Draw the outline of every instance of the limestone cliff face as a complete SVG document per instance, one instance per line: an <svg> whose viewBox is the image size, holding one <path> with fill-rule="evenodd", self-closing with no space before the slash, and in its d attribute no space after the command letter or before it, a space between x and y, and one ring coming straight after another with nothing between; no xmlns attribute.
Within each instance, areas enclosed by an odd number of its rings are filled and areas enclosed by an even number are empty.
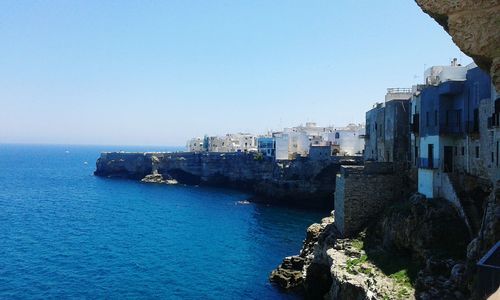
<svg viewBox="0 0 500 300"><path fill-rule="evenodd" d="M443 199L434 199L430 201L420 194L415 194L407 201L398 203L387 209L385 216L378 222L378 226L372 227L373 235L381 235L380 238L385 248L393 248L401 251L411 252L415 259L423 261L432 256L446 256L454 258L464 259L467 246L471 239L469 232L464 220L460 217L457 209L449 202Z"/></svg>
<svg viewBox="0 0 500 300"><path fill-rule="evenodd" d="M260 157L253 154L239 153L103 153L97 162L95 174L99 176L140 179L144 178L144 182L161 182L167 180L174 180L182 184L231 187L248 191L257 196L252 200L274 203L319 208L333 209L333 200L336 176L341 164L354 164L362 162L360 158L333 157L327 160L318 160L300 159L292 161L278 162ZM150 174L157 174L162 176L152 176L144 177Z"/></svg>
<svg viewBox="0 0 500 300"><path fill-rule="evenodd" d="M93 173L98 176L117 177L121 178L140 179L144 178L147 175L152 173L153 160L153 156L145 153L125 153L115 152L113 153L102 153L100 158L96 161L96 171Z"/></svg>
<svg viewBox="0 0 500 300"><path fill-rule="evenodd" d="M415 0L422 10L428 14L433 18L449 33L456 44L463 52L472 57L478 66L487 71L489 71L497 91L500 91L500 0Z"/></svg>

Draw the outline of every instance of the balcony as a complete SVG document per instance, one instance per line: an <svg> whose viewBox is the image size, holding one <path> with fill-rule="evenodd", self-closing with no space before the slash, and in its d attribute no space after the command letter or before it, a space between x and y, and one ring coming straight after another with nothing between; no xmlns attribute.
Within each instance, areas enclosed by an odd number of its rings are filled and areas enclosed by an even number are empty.
<svg viewBox="0 0 500 300"><path fill-rule="evenodd" d="M457 123L453 124L440 124L439 130L439 134L444 135L458 135L463 134L465 133L463 127L460 123L456 124Z"/></svg>
<svg viewBox="0 0 500 300"><path fill-rule="evenodd" d="M461 93L463 89L464 84L463 82L455 81L447 81L449 82L444 82L439 85L438 90L440 95L455 95Z"/></svg>
<svg viewBox="0 0 500 300"><path fill-rule="evenodd" d="M388 94L405 93L412 93L412 89L410 88L387 88L387 92Z"/></svg>

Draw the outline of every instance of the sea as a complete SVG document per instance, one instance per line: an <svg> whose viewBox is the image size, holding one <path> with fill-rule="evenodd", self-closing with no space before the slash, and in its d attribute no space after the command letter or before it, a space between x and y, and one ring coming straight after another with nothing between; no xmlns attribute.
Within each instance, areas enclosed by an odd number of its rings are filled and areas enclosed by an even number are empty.
<svg viewBox="0 0 500 300"><path fill-rule="evenodd" d="M173 151L182 149L171 147L92 146L56 145L26 145L0 144L0 299L296 299L300 296L282 291L268 281L269 274L285 257L299 253L308 226L327 215L323 212L245 202L252 195L229 189L174 185L147 184L132 180L100 178L93 175L96 160L102 151Z"/></svg>

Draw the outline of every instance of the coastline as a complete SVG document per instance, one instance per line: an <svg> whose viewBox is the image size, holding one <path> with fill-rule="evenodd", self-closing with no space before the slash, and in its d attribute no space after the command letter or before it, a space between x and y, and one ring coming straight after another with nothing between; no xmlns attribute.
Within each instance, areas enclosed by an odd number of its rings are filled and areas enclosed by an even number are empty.
<svg viewBox="0 0 500 300"><path fill-rule="evenodd" d="M141 180L150 175L155 176L160 180L174 180L181 184L192 185L201 185L231 188L251 193L253 202L285 205L329 211L333 209L336 175L341 165L357 165L363 162L362 157L333 156L326 160L313 160L305 158L292 161L276 161L268 159L259 159L254 153L200 153L122 152L103 152L96 164L95 176L126 178L137 180Z"/></svg>

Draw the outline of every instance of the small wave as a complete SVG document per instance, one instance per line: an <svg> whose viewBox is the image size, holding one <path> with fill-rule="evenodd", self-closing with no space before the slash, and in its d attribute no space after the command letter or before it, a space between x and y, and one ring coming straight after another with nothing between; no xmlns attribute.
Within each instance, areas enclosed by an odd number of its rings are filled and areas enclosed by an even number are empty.
<svg viewBox="0 0 500 300"><path fill-rule="evenodd" d="M251 203L247 200L242 200L244 201L237 201L236 204L243 205L247 205Z"/></svg>

